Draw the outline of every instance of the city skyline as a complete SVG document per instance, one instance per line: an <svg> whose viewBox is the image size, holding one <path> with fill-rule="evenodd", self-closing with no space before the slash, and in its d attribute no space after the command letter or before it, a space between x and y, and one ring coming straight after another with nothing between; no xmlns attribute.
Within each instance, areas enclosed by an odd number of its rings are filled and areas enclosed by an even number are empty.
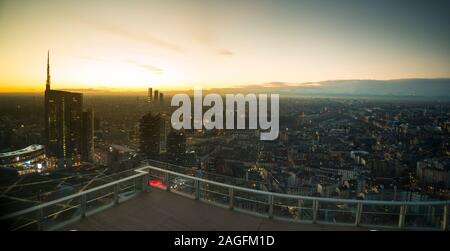
<svg viewBox="0 0 450 251"><path fill-rule="evenodd" d="M0 0L0 189L0 228L9 231L162 231L164 236L156 235L156 243L169 247L287 247L298 245L299 237L288 238L277 231L449 231L450 216L450 1L396 0L131 0L127 1L111 0ZM190 230L209 233L191 235Z"/></svg>
<svg viewBox="0 0 450 251"><path fill-rule="evenodd" d="M71 2L42 1L22 4L12 1L2 1L0 11L0 28L5 37L0 46L0 92L42 92L45 86L45 54L50 48L52 64L52 85L57 89L131 91L144 91L149 87L162 90L192 89L195 84L207 88L246 86L275 82L299 83L341 79L450 78L449 50L450 32L444 25L450 21L447 11L450 3L444 1L431 4L413 1L376 1L342 1L338 3L327 1L257 1L245 1L233 3L194 1L135 1L125 4L117 1Z"/></svg>

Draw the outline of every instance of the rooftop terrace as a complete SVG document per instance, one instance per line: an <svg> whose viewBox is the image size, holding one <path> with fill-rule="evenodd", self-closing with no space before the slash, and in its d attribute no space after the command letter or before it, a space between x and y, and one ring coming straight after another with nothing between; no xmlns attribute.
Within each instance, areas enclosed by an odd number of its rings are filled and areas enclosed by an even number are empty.
<svg viewBox="0 0 450 251"><path fill-rule="evenodd" d="M0 216L0 227L12 230L220 230L360 230L380 229L448 230L450 201L381 201L341 199L303 196L277 193L253 189L196 177L174 171L179 167L164 163L153 162L136 170L134 174L124 178L4 216Z"/></svg>
<svg viewBox="0 0 450 251"><path fill-rule="evenodd" d="M270 219L232 211L228 209L219 207L194 200L153 187L149 193L142 194L122 204L81 220L64 228L64 230L98 231L133 230L186 231L192 230L195 231L215 231L213 230L232 231L281 231L286 230L305 231L314 231L327 230L331 231L340 230L368 230L368 228L361 228L340 226L309 224L300 224L292 222Z"/></svg>

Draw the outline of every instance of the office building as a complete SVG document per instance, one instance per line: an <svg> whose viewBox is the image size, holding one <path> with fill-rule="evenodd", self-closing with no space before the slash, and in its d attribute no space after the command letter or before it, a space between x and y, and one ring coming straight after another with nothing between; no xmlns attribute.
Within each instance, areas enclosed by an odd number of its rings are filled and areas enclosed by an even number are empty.
<svg viewBox="0 0 450 251"><path fill-rule="evenodd" d="M161 106L164 105L164 95L161 91L159 94L159 101Z"/></svg>
<svg viewBox="0 0 450 251"><path fill-rule="evenodd" d="M169 133L170 129L170 116L164 113L159 113L149 112L140 119L139 128L139 137L140 151L145 157L150 158L159 158L161 154L166 153L167 149L167 137Z"/></svg>
<svg viewBox="0 0 450 251"><path fill-rule="evenodd" d="M184 132L180 130L171 130L167 137L167 162L179 165L184 165L185 156L186 148L186 138Z"/></svg>
<svg viewBox="0 0 450 251"><path fill-rule="evenodd" d="M68 167L79 166L81 162L83 150L83 135L90 137L83 133L83 125L89 125L92 123L83 123L83 97L81 93L76 93L51 89L49 55L48 53L47 62L47 77L45 95L45 146L47 155L49 158L49 165L52 167ZM92 120L92 116L86 114L85 117ZM90 143L93 140L85 140L86 144ZM84 152L88 155L88 149Z"/></svg>
<svg viewBox="0 0 450 251"><path fill-rule="evenodd" d="M159 95L159 91L157 90L155 90L154 93L154 101L157 102L158 102Z"/></svg>
<svg viewBox="0 0 450 251"><path fill-rule="evenodd" d="M92 109L83 112L82 123L83 123L82 130L82 149L81 147L82 160L88 162L93 161L94 149L94 113Z"/></svg>
<svg viewBox="0 0 450 251"><path fill-rule="evenodd" d="M150 103L151 103L152 99L153 92L152 88L148 88L148 93L147 102Z"/></svg>

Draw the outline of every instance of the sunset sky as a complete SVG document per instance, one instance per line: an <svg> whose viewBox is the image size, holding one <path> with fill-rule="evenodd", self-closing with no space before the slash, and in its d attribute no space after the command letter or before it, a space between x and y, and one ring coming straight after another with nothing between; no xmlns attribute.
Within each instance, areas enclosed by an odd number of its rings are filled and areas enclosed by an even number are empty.
<svg viewBox="0 0 450 251"><path fill-rule="evenodd" d="M247 1L141 0L116 1L106 0L51 1L47 0L0 0L0 92L43 91L45 87L47 50L50 49L51 63L52 89L84 89L88 88L137 91L151 86L161 89L184 89L200 85L204 87L223 87L280 81L293 83L339 79L450 78L450 1L362 1L317 1L269 1L261 0Z"/></svg>

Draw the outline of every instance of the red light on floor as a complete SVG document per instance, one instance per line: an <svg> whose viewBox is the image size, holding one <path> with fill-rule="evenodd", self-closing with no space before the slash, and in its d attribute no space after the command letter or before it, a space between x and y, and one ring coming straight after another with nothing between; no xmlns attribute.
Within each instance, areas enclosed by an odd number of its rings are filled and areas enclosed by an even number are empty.
<svg viewBox="0 0 450 251"><path fill-rule="evenodd" d="M163 183L162 181L158 180L149 180L148 183L151 186L156 187L162 189L166 189L166 187Z"/></svg>

